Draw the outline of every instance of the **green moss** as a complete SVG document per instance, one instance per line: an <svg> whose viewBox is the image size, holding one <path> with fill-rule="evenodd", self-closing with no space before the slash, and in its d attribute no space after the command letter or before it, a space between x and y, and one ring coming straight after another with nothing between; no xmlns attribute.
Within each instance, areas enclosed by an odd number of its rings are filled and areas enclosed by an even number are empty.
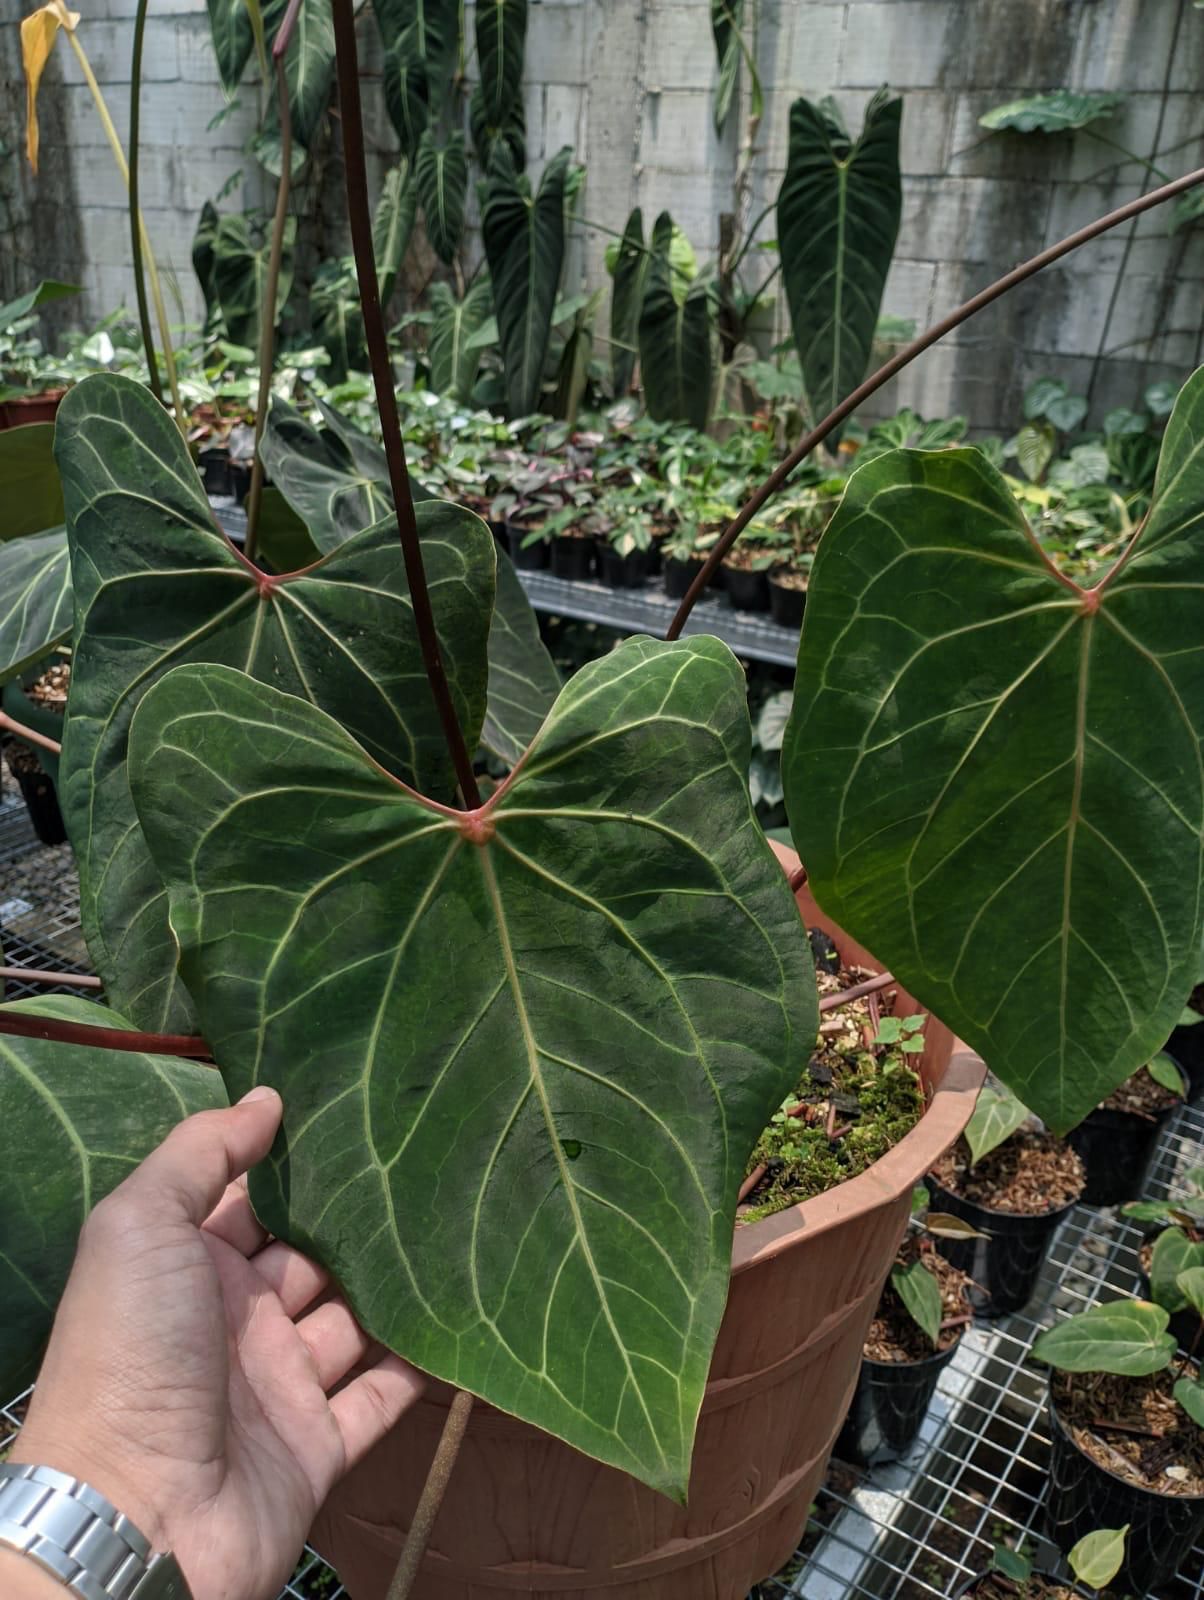
<svg viewBox="0 0 1204 1600"><path fill-rule="evenodd" d="M785 1101L760 1138L747 1168L748 1174L764 1163L768 1168L767 1180L756 1190L756 1201L741 1217L742 1222L754 1221L824 1192L869 1168L913 1128L925 1109L922 1088L908 1056L913 1053L893 1044L854 1052L821 1051L814 1056L795 1093ZM814 1120L787 1115L787 1108L805 1104ZM836 1103L834 1138L828 1138L829 1106ZM831 1074L831 1083L816 1081Z"/></svg>

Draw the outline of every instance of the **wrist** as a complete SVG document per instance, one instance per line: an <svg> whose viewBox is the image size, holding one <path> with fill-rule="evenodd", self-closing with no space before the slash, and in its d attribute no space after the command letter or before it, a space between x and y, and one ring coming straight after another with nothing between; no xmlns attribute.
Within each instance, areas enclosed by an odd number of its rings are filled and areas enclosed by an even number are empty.
<svg viewBox="0 0 1204 1600"><path fill-rule="evenodd" d="M63 1600L64 1590L62 1584L28 1557L0 1545L0 1594L7 1600Z"/></svg>
<svg viewBox="0 0 1204 1600"><path fill-rule="evenodd" d="M150 1544L152 1551L166 1551L173 1548L166 1512L153 1492L143 1483L141 1474L123 1460L119 1451L98 1449L83 1437L72 1437L36 1420L22 1429L8 1451L9 1461L54 1468L90 1485L130 1520Z"/></svg>

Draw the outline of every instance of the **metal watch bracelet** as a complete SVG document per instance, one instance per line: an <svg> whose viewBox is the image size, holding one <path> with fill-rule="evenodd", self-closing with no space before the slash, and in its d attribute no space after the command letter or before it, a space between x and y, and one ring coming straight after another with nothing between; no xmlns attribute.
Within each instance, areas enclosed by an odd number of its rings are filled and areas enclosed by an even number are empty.
<svg viewBox="0 0 1204 1600"><path fill-rule="evenodd" d="M152 1552L147 1538L99 1492L80 1480L50 1467L0 1462L0 1548L8 1547L26 1556L64 1584L70 1594L84 1600L192 1600L188 1587L173 1554Z"/></svg>

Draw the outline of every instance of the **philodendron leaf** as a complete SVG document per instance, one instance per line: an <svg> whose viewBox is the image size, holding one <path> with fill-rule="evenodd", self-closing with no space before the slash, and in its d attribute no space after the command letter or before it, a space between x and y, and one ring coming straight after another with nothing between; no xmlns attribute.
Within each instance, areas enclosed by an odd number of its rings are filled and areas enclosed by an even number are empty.
<svg viewBox="0 0 1204 1600"><path fill-rule="evenodd" d="M488 122L495 125L504 123L521 96L524 52L527 21L527 0L477 0L475 24L481 105Z"/></svg>
<svg viewBox="0 0 1204 1600"><path fill-rule="evenodd" d="M1065 1372L1103 1372L1126 1376L1145 1376L1167 1368L1175 1352L1176 1338L1167 1331L1169 1316L1163 1307L1133 1298L1100 1305L1070 1317L1039 1334L1032 1347L1033 1357Z"/></svg>
<svg viewBox="0 0 1204 1600"><path fill-rule="evenodd" d="M704 280L693 282L684 296L675 292L675 278L671 252L673 225L669 212L662 212L654 225L652 247L638 320L638 344L643 387L649 415L659 421L685 421L701 431L706 428L710 407L712 376L712 318L708 289Z"/></svg>
<svg viewBox="0 0 1204 1600"><path fill-rule="evenodd" d="M1154 1244L1150 1265L1150 1294L1154 1301L1172 1314L1184 1309L1188 1302L1179 1282L1181 1276L1193 1269L1204 1267L1204 1243L1194 1242L1180 1227L1169 1227L1160 1234Z"/></svg>
<svg viewBox="0 0 1204 1600"><path fill-rule="evenodd" d="M263 1223L328 1264L371 1335L420 1365L679 1499L684 1497L694 1427L727 1290L736 1195L754 1142L805 1062L818 1018L808 944L784 878L757 826L745 784L750 738L742 672L724 644L701 637L672 644L630 638L567 684L519 771L473 818L433 807L380 772L335 721L303 702L224 667L180 667L149 692L133 723L131 768L139 815L170 890L182 967L232 1094L265 1080L283 1091L286 1129L252 1186Z"/></svg>
<svg viewBox="0 0 1204 1600"><path fill-rule="evenodd" d="M1033 132L1054 133L1075 130L1098 120L1111 117L1125 103L1126 95L1113 92L1079 92L1057 90L1049 93L1034 95L993 108L979 118L980 125L994 131L1009 129L1025 133Z"/></svg>
<svg viewBox="0 0 1204 1600"><path fill-rule="evenodd" d="M254 348L258 346L261 316L268 283L270 260L270 243L267 237L254 235L246 217L236 214L221 217L213 234L213 276L228 337L232 342ZM290 215L285 224L282 260L276 294L276 316L282 314L291 291L293 272L293 249L296 233L296 219Z"/></svg>
<svg viewBox="0 0 1204 1600"><path fill-rule="evenodd" d="M491 314L492 302L491 284L487 275L482 275L467 291L462 299L457 299L449 285L437 282L431 285L428 294L432 315L428 350L431 372L431 384L436 393L449 395L465 404L469 402L481 359L481 351L469 342Z"/></svg>
<svg viewBox="0 0 1204 1600"><path fill-rule="evenodd" d="M939 1343L940 1329L943 1313L942 1293L935 1275L921 1257L905 1267L894 1266L890 1275L890 1282L907 1311L935 1348Z"/></svg>
<svg viewBox="0 0 1204 1600"><path fill-rule="evenodd" d="M222 86L228 94L233 94L239 86L253 46L253 35L249 10L245 0L207 0L207 6L211 37Z"/></svg>
<svg viewBox="0 0 1204 1600"><path fill-rule="evenodd" d="M1177 1275L1177 1286L1185 1301L1199 1315L1204 1319L1204 1265L1192 1265Z"/></svg>
<svg viewBox="0 0 1204 1600"><path fill-rule="evenodd" d="M373 9L386 52L404 39L423 77L425 97L437 112L451 84L460 34L460 8L458 0L374 0Z"/></svg>
<svg viewBox="0 0 1204 1600"><path fill-rule="evenodd" d="M145 690L168 668L184 660L225 661L325 706L362 740L378 762L430 792L451 797L452 783L444 742L421 662L395 523L381 523L348 541L311 569L275 580L257 571L215 530L201 485L178 430L145 387L123 377L89 376L68 394L59 413L57 453L66 499L77 612L75 665L64 740L59 796L79 865L83 930L108 998L141 1029L192 1032L192 1009L177 976L165 897L134 816L125 770L129 721ZM469 511L428 501L417 508L427 574L457 712L470 745L476 743L484 711L486 676L485 644L494 588L493 541L484 524Z"/></svg>
<svg viewBox="0 0 1204 1600"><path fill-rule="evenodd" d="M1126 1536L1129 1530L1129 1523L1118 1529L1096 1529L1077 1541L1068 1554L1067 1559L1072 1571L1077 1579L1091 1588L1098 1590L1106 1588L1117 1575L1124 1561Z"/></svg>
<svg viewBox="0 0 1204 1600"><path fill-rule="evenodd" d="M189 1113L227 1103L219 1073L182 1060L0 1036L0 1120L6 1131L5 1161L0 1165L0 1340L0 1391L14 1395L31 1382L74 1256L79 1229L91 1209ZM7 1004L4 1010L110 1027L128 1027L124 1019L106 1007L75 997L47 997Z"/></svg>
<svg viewBox="0 0 1204 1600"><path fill-rule="evenodd" d="M412 163L417 154L421 140L430 120L429 83L414 28L405 28L392 42L387 40L383 68L383 88L387 111L400 141L402 157ZM380 19L380 7L374 7L375 15Z"/></svg>
<svg viewBox="0 0 1204 1600"><path fill-rule="evenodd" d="M489 638L489 676L487 710L481 736L484 746L512 766L536 737L560 690L560 677L553 660L540 636L538 621L509 557L498 549L496 596Z"/></svg>
<svg viewBox="0 0 1204 1600"><path fill-rule="evenodd" d="M975 450L891 452L855 472L820 546L810 578L794 705L782 765L791 828L819 904L982 1056L994 1073L1058 1133L1069 1129L1162 1046L1196 980L1202 909L1204 648L1199 609L1204 578L1204 369L1188 381L1167 427L1151 511L1126 556L1089 592L1058 574L1041 551L1003 477Z"/></svg>
<svg viewBox="0 0 1204 1600"><path fill-rule="evenodd" d="M1197 1377L1183 1377L1176 1381L1173 1388L1173 1397L1199 1427L1204 1427L1204 1383Z"/></svg>
<svg viewBox="0 0 1204 1600"><path fill-rule="evenodd" d="M615 396L620 399L630 391L638 350L638 331L649 257L644 245L642 211L638 206L630 213L614 260L610 328L612 377Z"/></svg>
<svg viewBox="0 0 1204 1600"><path fill-rule="evenodd" d="M73 615L73 605L65 530L56 529L0 544L0 685L19 674L28 666L70 637Z"/></svg>
<svg viewBox="0 0 1204 1600"><path fill-rule="evenodd" d="M392 167L386 175L373 220L373 250L382 305L387 306L396 283L412 232L417 208L417 187L413 180L409 162L403 154L396 166Z"/></svg>
<svg viewBox="0 0 1204 1600"><path fill-rule="evenodd" d="M467 154L463 133L455 132L443 143L436 142L429 128L422 135L415 162L415 181L431 246L445 263L451 263L455 258L463 228L468 179Z"/></svg>
<svg viewBox="0 0 1204 1600"><path fill-rule="evenodd" d="M980 1091L973 1114L964 1134L971 1151L972 1164L976 1164L1018 1130L1030 1116L1028 1108L1006 1088L987 1082Z"/></svg>
<svg viewBox="0 0 1204 1600"><path fill-rule="evenodd" d="M364 437L364 445L375 449L377 459L364 454L360 462L354 462L343 442L329 429L321 432L287 401L273 395L261 445L265 468L290 506L303 519L316 546L323 552L333 551L355 535L392 514L393 508L383 448Z"/></svg>
<svg viewBox="0 0 1204 1600"><path fill-rule="evenodd" d="M791 108L787 167L777 200L777 227L787 298L807 399L816 419L825 414L856 387L865 376L899 224L902 200L899 153L902 100L883 89L870 100L860 138L853 145L827 109L800 97Z"/></svg>
<svg viewBox="0 0 1204 1600"><path fill-rule="evenodd" d="M1033 1566L1032 1559L1021 1550L1014 1550L1002 1543L994 1543L992 1555L992 1568L1015 1582L1024 1583L1031 1577Z"/></svg>
<svg viewBox="0 0 1204 1600"><path fill-rule="evenodd" d="M54 422L41 422L0 430L0 542L57 527L63 520L63 498L53 454L55 427Z"/></svg>
<svg viewBox="0 0 1204 1600"><path fill-rule="evenodd" d="M502 352L508 412L514 418L539 410L543 373L564 252L565 194L573 154L566 146L547 164L534 199L527 178L518 175L508 146L499 142L495 147L482 201L482 232L493 288L493 296Z"/></svg>
<svg viewBox="0 0 1204 1600"><path fill-rule="evenodd" d="M335 62L335 48L331 0L302 0L285 60L285 72L294 139L309 148L329 101ZM273 42L288 9L288 0L266 0L263 9L265 33L269 44Z"/></svg>

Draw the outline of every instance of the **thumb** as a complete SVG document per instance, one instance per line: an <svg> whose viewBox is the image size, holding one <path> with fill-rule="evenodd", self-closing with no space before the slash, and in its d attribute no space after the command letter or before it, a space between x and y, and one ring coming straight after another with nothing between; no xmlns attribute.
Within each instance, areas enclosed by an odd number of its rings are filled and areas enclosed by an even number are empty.
<svg viewBox="0 0 1204 1600"><path fill-rule="evenodd" d="M179 1124L122 1185L129 1199L150 1210L173 1211L199 1227L217 1205L227 1186L268 1153L282 1119L282 1100L275 1089L259 1084L231 1108L197 1113Z"/></svg>

